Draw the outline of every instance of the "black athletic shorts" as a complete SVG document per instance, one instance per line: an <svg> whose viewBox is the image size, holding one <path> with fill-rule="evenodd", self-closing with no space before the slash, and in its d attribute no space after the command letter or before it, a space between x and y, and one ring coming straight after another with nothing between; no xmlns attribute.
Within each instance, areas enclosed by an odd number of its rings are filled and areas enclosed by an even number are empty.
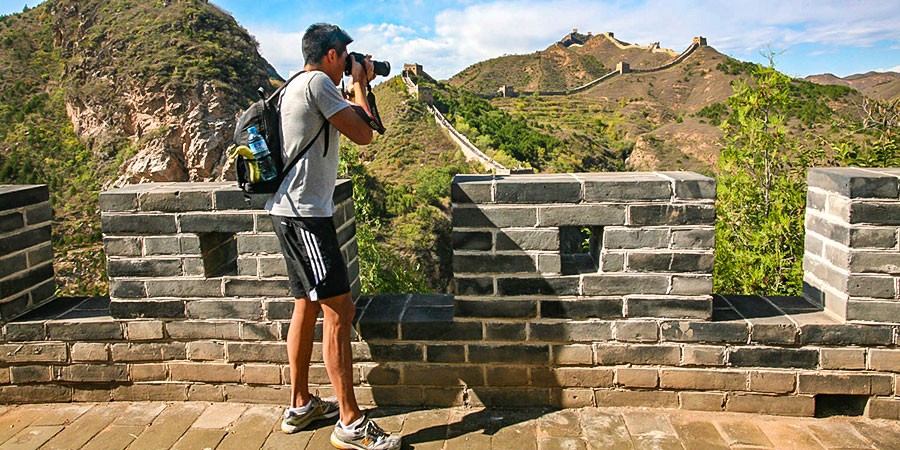
<svg viewBox="0 0 900 450"><path fill-rule="evenodd" d="M283 254L286 262L292 296L296 298L307 297L311 300L326 299L350 292L348 271L340 250L335 228L331 217L284 217L271 215L275 232L279 239Z"/></svg>

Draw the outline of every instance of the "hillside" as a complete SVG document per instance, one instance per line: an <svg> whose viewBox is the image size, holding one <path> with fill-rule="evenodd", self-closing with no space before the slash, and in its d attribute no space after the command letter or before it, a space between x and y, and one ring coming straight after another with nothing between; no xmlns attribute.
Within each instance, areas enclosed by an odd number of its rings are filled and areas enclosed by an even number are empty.
<svg viewBox="0 0 900 450"><path fill-rule="evenodd" d="M97 195L104 186L144 181L179 181L216 179L223 172L223 154L233 130L235 116L255 99L257 86L270 87L270 77L278 78L268 63L258 54L256 41L225 12L203 0L171 0L147 2L120 0L49 0L30 10L0 18L0 183L48 183L54 208L54 243L57 275L64 294L103 293L105 265L101 247Z"/></svg>
<svg viewBox="0 0 900 450"><path fill-rule="evenodd" d="M804 80L824 85L831 85L846 86L854 89L866 96L874 99L883 100L885 99L890 100L900 98L900 73L894 72L869 72L862 74L856 74L841 78L829 73L805 77Z"/></svg>
<svg viewBox="0 0 900 450"><path fill-rule="evenodd" d="M739 79L748 80L755 65L735 60L706 45L701 45L679 63L659 71L618 74L582 92L565 95L524 95L513 97L495 97L490 100L493 105L568 142L568 149L550 170L599 170L605 167L596 162L608 159L610 154L622 154L627 168L635 170L690 170L711 171L715 165L722 131L717 127L727 114L726 100L734 93L732 83ZM528 55L505 56L475 64L450 78L448 84L487 95L492 94L502 85L512 85L516 91L571 89L592 79L580 64L588 55L608 72L620 61L628 62L632 69L646 69L672 61L676 54L658 49L657 45L641 47L615 40L607 34L584 36L583 44L574 43L571 34L545 50ZM860 102L860 93L843 86L823 86L795 79L790 90L794 104L788 113L792 132L798 135L820 135L828 133L832 120L855 113L854 102ZM538 63L555 66L554 71L537 71ZM529 78L528 72L541 75Z"/></svg>

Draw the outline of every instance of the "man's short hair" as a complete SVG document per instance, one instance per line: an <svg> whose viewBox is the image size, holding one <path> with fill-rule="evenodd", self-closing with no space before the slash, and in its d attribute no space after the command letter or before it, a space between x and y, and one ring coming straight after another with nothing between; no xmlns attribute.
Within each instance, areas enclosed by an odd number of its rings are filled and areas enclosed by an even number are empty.
<svg viewBox="0 0 900 450"><path fill-rule="evenodd" d="M310 26L306 31L302 39L302 51L306 64L319 64L330 49L335 49L340 55L347 46L353 40L346 32L336 25L321 23L317 23Z"/></svg>

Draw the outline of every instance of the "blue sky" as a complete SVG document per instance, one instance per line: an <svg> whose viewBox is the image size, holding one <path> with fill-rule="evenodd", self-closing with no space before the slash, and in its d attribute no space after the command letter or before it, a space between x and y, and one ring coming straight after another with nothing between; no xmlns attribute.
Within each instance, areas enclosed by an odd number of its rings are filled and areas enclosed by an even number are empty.
<svg viewBox="0 0 900 450"><path fill-rule="evenodd" d="M571 0L559 1L505 0L501 1L450 0L286 1L209 0L229 12L259 40L261 53L285 76L303 66L299 43L304 29L312 22L334 22L349 31L356 41L350 49L373 54L376 59L387 59L395 68L406 62L420 62L430 74L444 79L476 62L505 54L528 53L545 48L576 27L582 32L614 31L618 39L644 45L658 41L663 46L681 52L697 34L705 36L711 46L738 59L764 62L758 51L767 44L785 53L777 59L778 69L795 77L828 72L843 76L875 70L900 70L900 1L822 0L817 1L797 0L712 1L694 0L594 1ZM0 14L22 11L25 1L0 0Z"/></svg>

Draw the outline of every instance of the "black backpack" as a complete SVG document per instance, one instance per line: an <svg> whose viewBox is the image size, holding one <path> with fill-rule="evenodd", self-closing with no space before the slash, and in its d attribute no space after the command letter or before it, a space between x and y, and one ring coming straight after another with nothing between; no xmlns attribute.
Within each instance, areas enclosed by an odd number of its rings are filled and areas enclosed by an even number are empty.
<svg viewBox="0 0 900 450"><path fill-rule="evenodd" d="M280 110L280 95L287 85L304 71L301 71L290 78L270 96L266 97L262 86L258 90L261 99L249 107L238 119L233 138L233 142L236 147L248 146L249 135L247 130L252 127L256 127L257 131L265 141L276 168L276 177L266 181L251 182L249 162L242 154L237 156L235 163L237 183L249 201L249 194L271 194L277 192L286 175L316 141L321 133L325 129L325 149L327 153L329 132L326 119L314 138L286 165L282 160L282 152Z"/></svg>

